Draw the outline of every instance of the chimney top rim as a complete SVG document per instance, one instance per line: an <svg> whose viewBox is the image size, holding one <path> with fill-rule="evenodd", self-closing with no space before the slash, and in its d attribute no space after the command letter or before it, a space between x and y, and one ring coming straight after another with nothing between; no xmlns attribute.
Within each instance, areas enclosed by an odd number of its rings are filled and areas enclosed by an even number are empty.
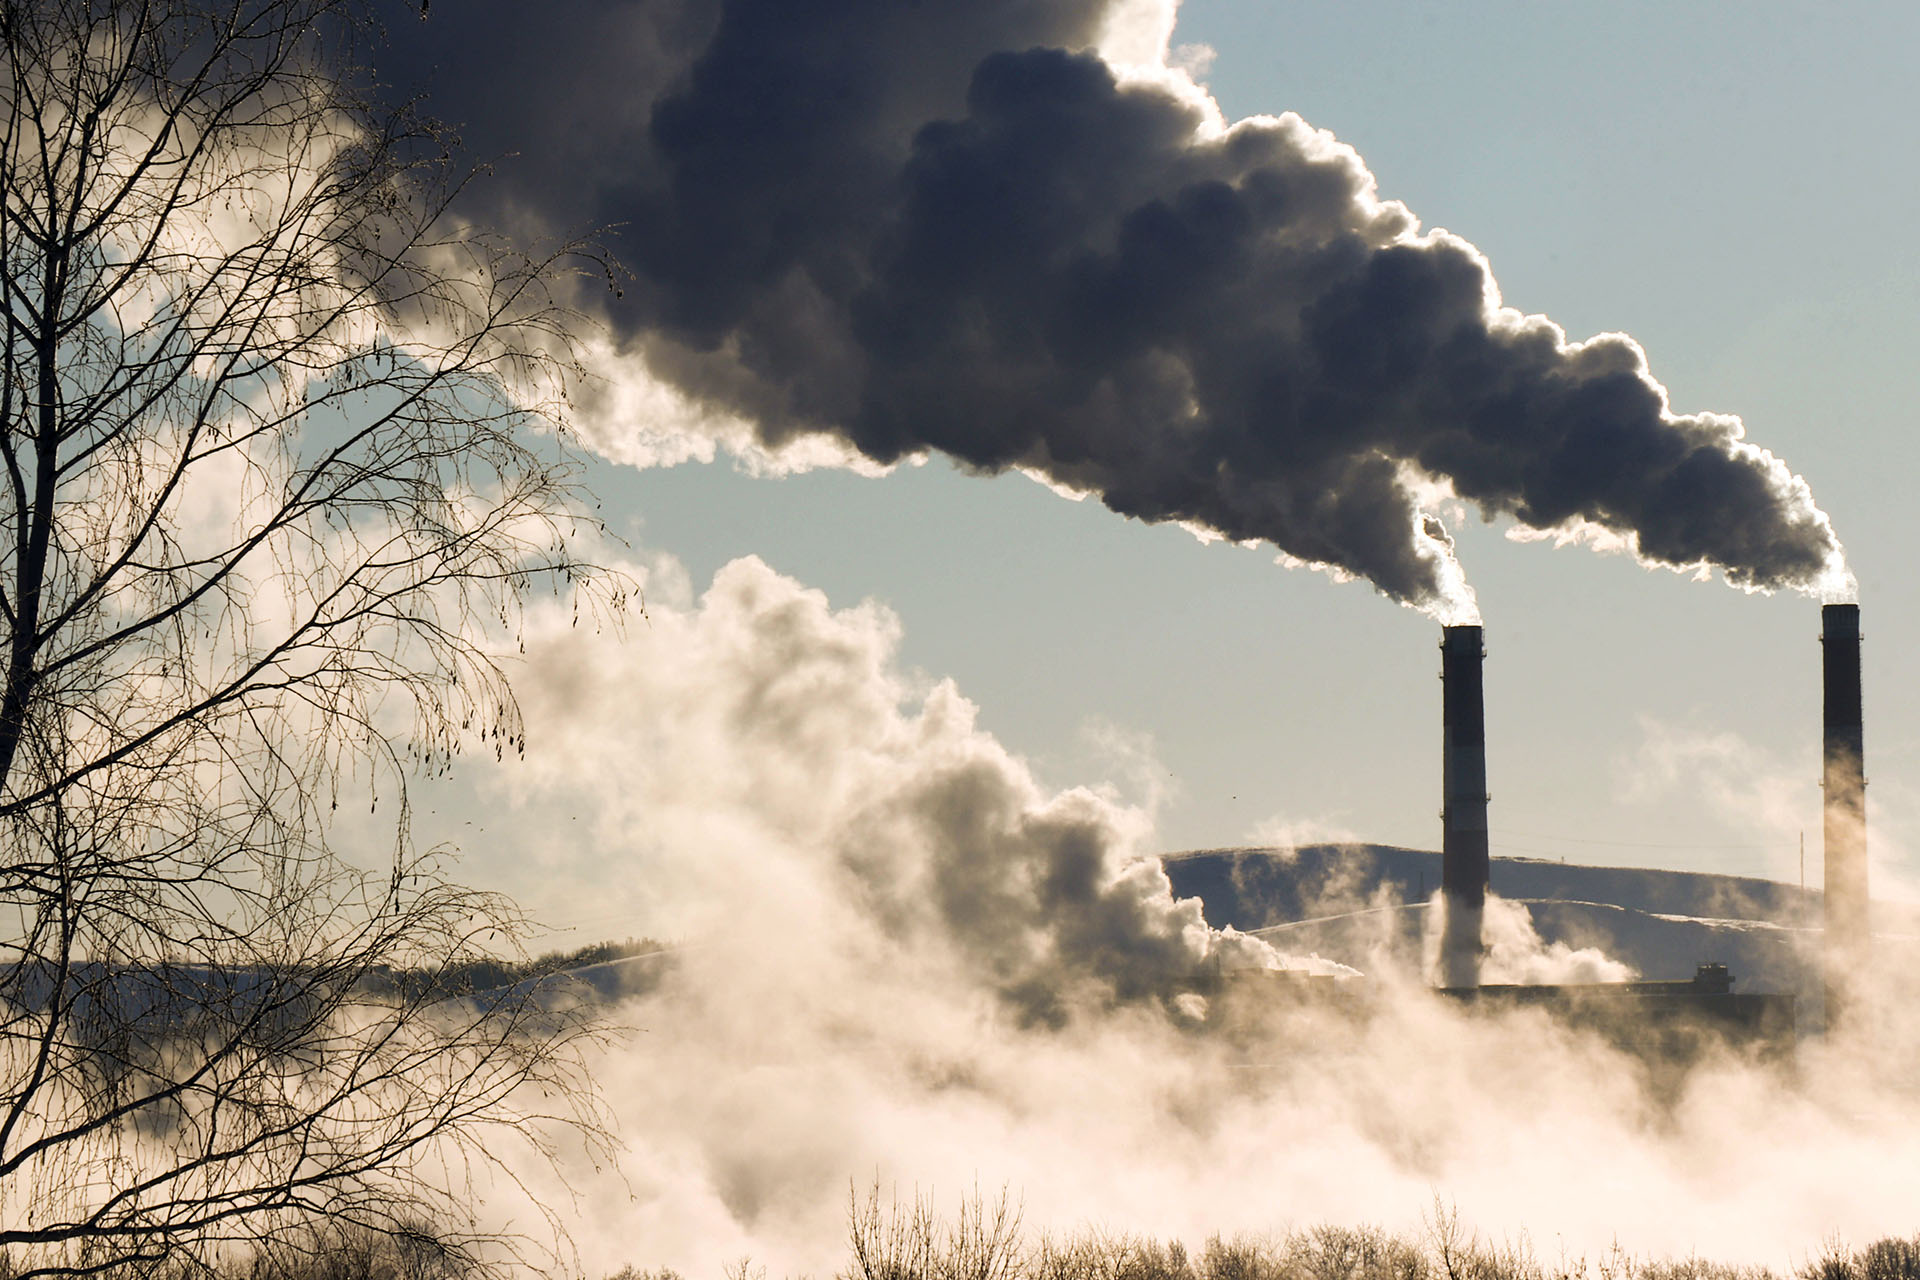
<svg viewBox="0 0 1920 1280"><path fill-rule="evenodd" d="M1855 604L1824 604L1822 608L1823 638L1858 639L1860 632L1859 606Z"/></svg>

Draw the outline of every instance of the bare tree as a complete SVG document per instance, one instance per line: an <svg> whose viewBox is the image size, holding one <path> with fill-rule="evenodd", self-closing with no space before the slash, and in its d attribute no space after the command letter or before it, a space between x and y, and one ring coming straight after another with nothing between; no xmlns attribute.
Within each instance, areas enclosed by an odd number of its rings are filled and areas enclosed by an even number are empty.
<svg viewBox="0 0 1920 1280"><path fill-rule="evenodd" d="M406 777L445 768L464 745L520 751L523 731L496 653L530 591L549 583L617 612L625 593L572 550L585 505L565 440L570 318L551 291L572 250L533 260L449 216L460 178L432 129L408 112L380 108L356 62L374 28L351 0L10 0L0 7L0 295L0 634L0 1221L11 1275L86 1274L157 1256L210 1258L235 1243L295 1243L318 1222L406 1234L429 1220L456 1251L485 1233L459 1210L490 1125L549 1142L548 1119L594 1130L578 1054L596 1024L559 1010L546 992L451 1002L430 982L374 981L391 970L430 972L519 923L509 903L459 887L407 834ZM371 869L329 839L341 803L381 810L393 845Z"/></svg>

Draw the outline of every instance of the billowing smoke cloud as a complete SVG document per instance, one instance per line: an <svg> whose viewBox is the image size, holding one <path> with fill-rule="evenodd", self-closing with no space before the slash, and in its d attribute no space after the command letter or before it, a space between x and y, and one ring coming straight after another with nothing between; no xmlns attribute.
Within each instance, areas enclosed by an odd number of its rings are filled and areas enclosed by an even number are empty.
<svg viewBox="0 0 1920 1280"><path fill-rule="evenodd" d="M1796 1267L1832 1232L1858 1243L1912 1229L1911 1155L1920 1124L1911 993L1888 999L1874 1048L1801 1047L1798 1076L1747 1062L1710 1063L1656 1101L1635 1062L1526 1010L1509 1019L1465 1015L1425 992L1418 965L1384 962L1401 933L1358 875L1317 895L1314 914L1349 910L1379 930L1348 956L1369 973L1321 1002L1285 981L1167 999L1196 968L1263 959L1254 940L1210 932L1140 852L1150 838L1150 814L1111 791L1048 788L979 726L959 690L900 670L898 623L877 605L842 607L749 559L727 567L697 600L662 571L648 576L649 614L621 643L551 606L529 620L523 695L531 741L526 761L482 765L473 850L513 858L524 882L576 897L574 916L612 914L601 934L672 936L681 947L620 1017L637 1031L594 1068L621 1123L617 1174L578 1162L561 1185L535 1162L487 1202L492 1221L538 1222L513 1206L522 1190L564 1214L590 1276L668 1265L689 1276L717 1275L745 1255L774 1276L841 1272L849 1185L931 1191L945 1208L971 1187L1012 1189L1034 1231L1068 1232L1086 1224L1201 1243L1210 1234L1367 1222L1415 1232L1438 1196L1491 1235L1598 1260L1615 1240L1628 1251ZM1597 952L1541 943L1523 907L1490 899L1490 974L1514 982L1625 976Z"/></svg>
<svg viewBox="0 0 1920 1280"><path fill-rule="evenodd" d="M995 992L1019 1021L1061 1024L1074 1010L1172 998L1219 970L1287 964L1260 940L1207 927L1197 899L1176 900L1150 844L1150 817L1107 792L1080 788L1049 794L997 740L975 727L975 711L948 680L913 690L892 665L899 632L893 616L871 603L835 613L823 598L749 558L724 567L695 610L655 609L632 655L572 630L545 643L524 683L529 718L565 727L521 783L563 791L566 810L599 813L611 826L584 835L595 845L630 849L635 838L713 852L707 867L730 870L676 894L671 912L649 927L677 937L754 929L736 917L753 879L803 867L809 888L790 907L823 923L852 914L839 936L873 939ZM610 812L602 794L625 797Z"/></svg>
<svg viewBox="0 0 1920 1280"><path fill-rule="evenodd" d="M1549 320L1504 309L1486 261L1472 246L1380 198L1360 156L1291 114L1226 123L1209 97L1162 64L1117 71L1095 49L1121 20L1171 23L1172 6L966 0L931 6L880 0L686 0L681 5L574 5L508 65L464 32L498 33L483 17L422 25L423 58L439 109L477 126L469 141L482 152L520 151L490 195L494 213L549 229L618 222L617 249L635 277L604 309L621 353L768 450L823 436L880 465L936 449L985 472L1021 467L1145 521L1177 520L1371 581L1392 597L1461 617L1470 612L1447 544L1422 519L1421 496L1439 484L1481 510L1535 530L1615 539L1652 565L1719 568L1739 587L1844 590L1842 552L1806 484L1722 414L1674 414L1637 344L1620 334L1573 342ZM511 116L481 99L514 82Z"/></svg>

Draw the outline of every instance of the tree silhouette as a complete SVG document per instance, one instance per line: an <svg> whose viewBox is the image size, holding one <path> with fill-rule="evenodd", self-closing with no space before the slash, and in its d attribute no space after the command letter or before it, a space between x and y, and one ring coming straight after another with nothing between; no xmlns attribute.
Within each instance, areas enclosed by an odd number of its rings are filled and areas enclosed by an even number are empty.
<svg viewBox="0 0 1920 1280"><path fill-rule="evenodd" d="M85 1274L156 1256L209 1258L229 1244L296 1241L318 1221L404 1234L436 1221L456 1252L485 1234L462 1210L467 1179L499 1150L491 1126L550 1142L549 1119L598 1132L578 1053L600 1028L541 989L457 1001L432 983L372 982L393 969L438 970L521 923L509 902L460 887L407 834L407 776L442 769L466 746L521 751L524 733L497 657L530 591L549 585L617 614L625 589L573 551L587 518L564 428L573 353L554 286L578 247L532 258L448 215L461 179L436 131L411 111L380 108L358 60L375 34L369 12L346 0L42 0L0 6L0 290L5 295L0 394L0 830L0 1240L13 1275ZM372 867L334 847L340 805L375 810L392 845Z"/></svg>

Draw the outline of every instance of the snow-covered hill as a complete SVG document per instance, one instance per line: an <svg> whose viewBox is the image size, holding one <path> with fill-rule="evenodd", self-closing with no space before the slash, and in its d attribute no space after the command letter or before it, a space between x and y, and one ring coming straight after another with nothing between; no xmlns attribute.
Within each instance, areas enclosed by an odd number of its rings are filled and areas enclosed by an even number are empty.
<svg viewBox="0 0 1920 1280"><path fill-rule="evenodd" d="M1742 990L1812 993L1820 934L1820 893L1762 879L1693 872L1590 866L1524 859L1495 858L1490 877L1493 893L1524 905L1544 942L1598 948L1649 978L1688 978L1701 962L1728 964ZM1441 862L1437 852L1376 845L1322 845L1295 849L1243 848L1173 853L1162 859L1177 895L1201 898L1208 923L1260 934L1289 952L1311 952L1364 969L1382 946L1417 953L1427 902L1439 885ZM1875 933L1880 942L1894 945L1920 938L1920 909L1898 904L1875 903Z"/></svg>

